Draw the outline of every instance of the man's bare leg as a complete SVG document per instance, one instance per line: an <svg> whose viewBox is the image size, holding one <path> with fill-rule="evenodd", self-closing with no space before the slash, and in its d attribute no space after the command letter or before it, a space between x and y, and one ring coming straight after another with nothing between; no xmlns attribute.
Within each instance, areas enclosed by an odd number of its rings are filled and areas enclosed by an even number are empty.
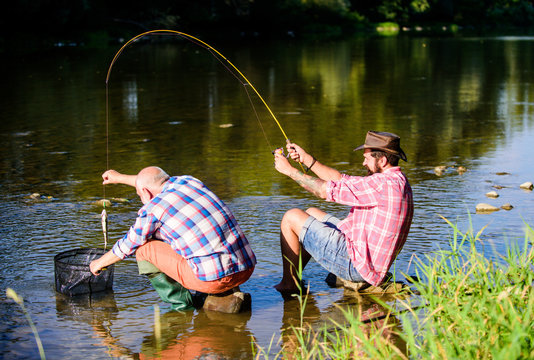
<svg viewBox="0 0 534 360"><path fill-rule="evenodd" d="M283 266L283 276L281 282L274 287L281 292L298 292L297 282L298 280L296 270L299 265L299 254L301 258L303 269L311 257L301 246L299 239L300 232L305 222L310 215L306 212L299 209L291 209L285 213L281 223L281 230L280 237Z"/></svg>

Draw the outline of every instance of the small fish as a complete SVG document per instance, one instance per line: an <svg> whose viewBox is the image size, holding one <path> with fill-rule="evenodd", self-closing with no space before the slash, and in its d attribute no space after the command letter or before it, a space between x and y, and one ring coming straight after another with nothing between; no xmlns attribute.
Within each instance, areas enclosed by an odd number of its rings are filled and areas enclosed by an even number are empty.
<svg viewBox="0 0 534 360"><path fill-rule="evenodd" d="M104 239L104 249L108 248L107 247L108 235L108 219L106 209L105 211L105 207L102 211L101 215L102 231L103 229Z"/></svg>

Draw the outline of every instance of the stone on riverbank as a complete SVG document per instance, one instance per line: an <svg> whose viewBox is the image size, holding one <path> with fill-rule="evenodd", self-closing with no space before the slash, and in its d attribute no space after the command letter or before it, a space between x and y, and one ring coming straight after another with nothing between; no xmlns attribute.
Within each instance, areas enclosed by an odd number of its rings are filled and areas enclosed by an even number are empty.
<svg viewBox="0 0 534 360"><path fill-rule="evenodd" d="M325 280L329 286L336 287L343 287L347 289L352 290L360 294L397 294L403 291L410 290L409 286L401 282L397 282L387 281L377 286L370 285L366 282L355 282L342 279L331 273L330 272Z"/></svg>
<svg viewBox="0 0 534 360"><path fill-rule="evenodd" d="M204 310L215 311L232 314L234 314L250 310L251 308L251 295L248 293L244 293L239 290L239 286L227 292L221 294L213 295L209 295L205 298L203 306L202 306Z"/></svg>
<svg viewBox="0 0 534 360"><path fill-rule="evenodd" d="M500 210L499 209L499 208L489 204L484 203L480 203L476 205L476 212L479 213L489 213Z"/></svg>
<svg viewBox="0 0 534 360"><path fill-rule="evenodd" d="M526 182L522 184L521 183L520 188L527 190L532 190L534 188L534 184L531 182Z"/></svg>
<svg viewBox="0 0 534 360"><path fill-rule="evenodd" d="M487 193L486 192L486 197L493 198L498 198L499 196L499 194L495 191L491 191Z"/></svg>

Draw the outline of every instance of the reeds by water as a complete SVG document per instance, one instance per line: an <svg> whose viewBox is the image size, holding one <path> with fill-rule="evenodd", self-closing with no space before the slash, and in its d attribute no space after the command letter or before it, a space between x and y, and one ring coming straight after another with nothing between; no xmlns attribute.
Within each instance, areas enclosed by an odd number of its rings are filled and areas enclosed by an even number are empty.
<svg viewBox="0 0 534 360"><path fill-rule="evenodd" d="M305 325L292 329L291 336L282 339L282 350L273 358L308 359L459 359L525 359L534 358L534 294L533 289L534 269L534 230L525 223L525 237L521 244L509 244L505 253L499 255L493 260L487 259L479 249L487 246L482 238L482 230L475 234L472 230L463 233L453 224L445 219L454 231L448 248L416 260L416 274L418 281L413 283L417 294L405 299L382 305L389 310L386 316L377 317L378 321L363 321L357 311L344 310L346 321L342 324L325 324L321 330L313 330ZM268 352L259 350L255 358L268 358Z"/></svg>

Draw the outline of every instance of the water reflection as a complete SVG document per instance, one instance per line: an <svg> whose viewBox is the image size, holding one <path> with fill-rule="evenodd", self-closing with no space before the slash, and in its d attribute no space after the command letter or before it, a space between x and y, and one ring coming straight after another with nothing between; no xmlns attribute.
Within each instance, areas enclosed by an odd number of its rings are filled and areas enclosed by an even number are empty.
<svg viewBox="0 0 534 360"><path fill-rule="evenodd" d="M361 341L369 341L373 335L378 333L379 337L371 340L375 345L387 343L392 345L406 355L406 343L400 336L402 323L389 310L371 297L361 296L351 290L345 290L344 297L321 310L318 305L314 295L309 293L305 300L305 309L302 313L303 324L301 328L300 317L294 317L300 313L300 303L296 300L287 300L284 305L283 325L281 331L282 347L290 359L292 354L297 358L303 349L303 345L312 348L321 349L322 346L344 334L349 334L348 344L335 344L339 347L350 346L346 350L354 356L363 356L365 353L354 337L361 336ZM397 299L391 296L379 296L380 301L391 304ZM305 328L304 337L306 344L302 344L295 330ZM355 323L361 324L358 329L347 330L352 326L356 326ZM323 336L327 333L333 336L327 341ZM313 358L320 357L316 353Z"/></svg>
<svg viewBox="0 0 534 360"><path fill-rule="evenodd" d="M251 349L252 334L247 328L247 323L250 318L250 312L241 314L224 314L210 311L188 312L181 312L169 311L159 317L159 331L155 328L154 323L147 321L145 326L146 334L142 340L138 351L131 350L121 344L120 338L114 337L110 327L104 322L93 321L91 324L96 338L107 350L108 355L113 358L129 357L137 359L178 359L189 360L201 358L220 359L248 359L252 358Z"/></svg>
<svg viewBox="0 0 534 360"><path fill-rule="evenodd" d="M135 79L134 79L123 82L123 93L124 91L123 100L123 107L126 113L126 117L132 122L138 122L138 94L137 83Z"/></svg>

